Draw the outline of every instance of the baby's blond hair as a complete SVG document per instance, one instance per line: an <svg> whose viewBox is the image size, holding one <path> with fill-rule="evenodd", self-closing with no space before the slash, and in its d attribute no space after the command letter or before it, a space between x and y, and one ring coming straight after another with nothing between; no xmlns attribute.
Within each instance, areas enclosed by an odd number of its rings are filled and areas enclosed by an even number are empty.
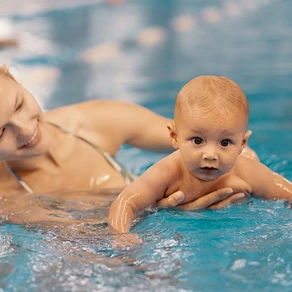
<svg viewBox="0 0 292 292"><path fill-rule="evenodd" d="M184 108L189 112L198 108L201 110L205 110L212 113L217 116L223 115L228 116L232 115L235 116L242 116L246 117L246 121L248 121L249 111L249 107L247 99L241 88L233 81L223 76L215 76L208 75L204 76L200 76L189 81L178 93L175 106L174 116L175 120L179 119L180 114L182 114Z"/></svg>

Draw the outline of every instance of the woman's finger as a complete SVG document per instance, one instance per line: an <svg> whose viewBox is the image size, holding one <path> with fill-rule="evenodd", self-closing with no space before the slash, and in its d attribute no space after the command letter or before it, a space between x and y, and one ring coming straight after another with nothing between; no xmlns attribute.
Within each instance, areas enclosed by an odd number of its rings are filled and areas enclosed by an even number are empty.
<svg viewBox="0 0 292 292"><path fill-rule="evenodd" d="M220 209L233 205L241 203L249 199L249 196L243 193L236 193L219 202L213 204L208 207L208 209L216 210Z"/></svg>
<svg viewBox="0 0 292 292"><path fill-rule="evenodd" d="M225 199L230 196L233 192L234 191L230 188L224 188L217 190L201 197L191 202L177 206L178 209L185 210L196 210L205 209L212 205Z"/></svg>

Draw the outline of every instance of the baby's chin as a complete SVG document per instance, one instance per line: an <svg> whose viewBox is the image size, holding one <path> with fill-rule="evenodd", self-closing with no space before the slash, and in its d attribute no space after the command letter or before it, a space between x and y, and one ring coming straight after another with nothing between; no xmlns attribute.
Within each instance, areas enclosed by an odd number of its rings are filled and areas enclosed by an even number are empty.
<svg viewBox="0 0 292 292"><path fill-rule="evenodd" d="M206 176L198 175L194 175L197 180L198 178L198 180L206 182L215 180L220 176Z"/></svg>
<svg viewBox="0 0 292 292"><path fill-rule="evenodd" d="M217 179L219 177L215 176L217 177L207 178L205 178L197 177L198 180L206 182L213 181Z"/></svg>

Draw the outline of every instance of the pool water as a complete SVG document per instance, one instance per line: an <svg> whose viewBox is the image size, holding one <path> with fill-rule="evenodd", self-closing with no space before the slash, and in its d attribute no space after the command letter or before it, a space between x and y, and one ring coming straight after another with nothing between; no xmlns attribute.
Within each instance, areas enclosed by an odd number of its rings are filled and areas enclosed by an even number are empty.
<svg viewBox="0 0 292 292"><path fill-rule="evenodd" d="M249 142L264 164L292 181L292 3L288 0L271 0L205 1L171 0L125 1L115 6L101 1L51 1L50 5L45 1L26 0L27 6L20 5L21 0L0 1L0 14L14 23L19 39L19 47L0 49L1 62L16 65L18 77L37 97L44 110L67 104L96 98L117 100L138 103L171 118L175 97L182 85L195 76L206 74L224 75L236 81L248 96L251 112L249 127L253 132ZM185 212L174 210L161 210L145 213L133 229L143 239L143 245L117 251L112 249L111 242L113 236L109 235L106 222L96 223L93 219L106 217L108 207L101 198L97 205L80 208L80 202L56 200L40 194L37 200L52 210L63 209L73 217L82 219L80 224L65 227L54 225L43 227L0 224L0 291L218 291L292 291L292 209L284 202L269 202L253 199L240 205L217 211ZM124 146L118 154L118 160L138 175L166 154L157 154Z"/></svg>

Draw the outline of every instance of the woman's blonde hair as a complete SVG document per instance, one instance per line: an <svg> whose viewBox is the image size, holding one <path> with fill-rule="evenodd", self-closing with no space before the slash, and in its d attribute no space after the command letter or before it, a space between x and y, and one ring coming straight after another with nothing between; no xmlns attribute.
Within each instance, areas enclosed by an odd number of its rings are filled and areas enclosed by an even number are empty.
<svg viewBox="0 0 292 292"><path fill-rule="evenodd" d="M5 77L10 78L16 82L18 83L16 79L14 77L9 71L9 67L8 69L7 64L6 66L5 64L1 66L0 69L0 76L4 76Z"/></svg>

